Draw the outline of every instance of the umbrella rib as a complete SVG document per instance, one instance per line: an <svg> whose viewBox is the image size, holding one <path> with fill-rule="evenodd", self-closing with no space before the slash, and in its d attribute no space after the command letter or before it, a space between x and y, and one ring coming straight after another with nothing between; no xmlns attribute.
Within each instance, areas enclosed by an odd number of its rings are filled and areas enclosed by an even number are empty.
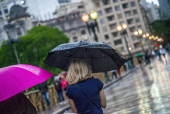
<svg viewBox="0 0 170 114"><path fill-rule="evenodd" d="M114 61L113 59L104 52L101 50L97 48L97 49L105 54L111 59ZM115 62L115 63L119 69L119 65Z"/></svg>
<svg viewBox="0 0 170 114"><path fill-rule="evenodd" d="M80 48L77 47L78 50L75 52L68 58L70 58L76 53L78 52ZM68 59L66 63L63 68L64 70L66 66L69 60L70 59Z"/></svg>

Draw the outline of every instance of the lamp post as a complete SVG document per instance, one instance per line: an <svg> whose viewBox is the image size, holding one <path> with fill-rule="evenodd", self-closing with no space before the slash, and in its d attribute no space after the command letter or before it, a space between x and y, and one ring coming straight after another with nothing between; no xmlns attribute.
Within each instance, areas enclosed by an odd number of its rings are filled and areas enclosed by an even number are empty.
<svg viewBox="0 0 170 114"><path fill-rule="evenodd" d="M143 32L140 28L139 30L134 32L134 35L137 36L138 39L140 39L140 44L143 52L145 52L142 41L142 38L139 38L139 35L142 35Z"/></svg>
<svg viewBox="0 0 170 114"><path fill-rule="evenodd" d="M117 26L117 30L121 32L121 36L122 34L124 36L125 44L126 42L126 47L128 51L130 57L132 57L132 55L129 49L128 43L125 35L126 35L127 24L123 23L122 26L120 25Z"/></svg>
<svg viewBox="0 0 170 114"><path fill-rule="evenodd" d="M143 38L149 38L149 33L145 33L147 34L143 34ZM148 46L150 50L151 52L152 50L150 46L150 40L148 39L146 39L148 43Z"/></svg>
<svg viewBox="0 0 170 114"><path fill-rule="evenodd" d="M92 30L94 37L94 39L97 43L98 42L98 38L96 34L95 28L97 27L98 32L99 30L98 25L96 20L97 18L97 12L92 11L90 14L90 16L94 21L94 23L92 23L88 24L89 19L89 15L85 13L83 13L82 18L82 20L86 23L88 30L88 31L90 35ZM90 30L91 30L91 31L90 32Z"/></svg>

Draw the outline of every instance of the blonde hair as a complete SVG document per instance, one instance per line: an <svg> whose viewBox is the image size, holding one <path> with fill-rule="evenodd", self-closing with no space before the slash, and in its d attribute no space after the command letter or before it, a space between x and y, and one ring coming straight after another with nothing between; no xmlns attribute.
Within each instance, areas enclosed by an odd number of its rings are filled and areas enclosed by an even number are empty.
<svg viewBox="0 0 170 114"><path fill-rule="evenodd" d="M69 84L76 84L76 83L87 79L92 77L92 71L90 67L86 61L81 59L76 59L72 60L68 69L68 73L66 79Z"/></svg>

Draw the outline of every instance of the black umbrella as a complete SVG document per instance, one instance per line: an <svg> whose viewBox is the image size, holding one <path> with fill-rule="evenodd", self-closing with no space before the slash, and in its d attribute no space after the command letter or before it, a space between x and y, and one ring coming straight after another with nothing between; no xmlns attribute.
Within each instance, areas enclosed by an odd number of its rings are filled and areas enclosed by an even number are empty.
<svg viewBox="0 0 170 114"><path fill-rule="evenodd" d="M102 72L119 69L122 65L128 61L127 59L122 56L119 52L115 50L107 44L106 43L98 42L93 43L84 41L79 41L79 42L64 44L62 44L58 46L49 52L44 62L45 63L63 70L67 71L68 69L68 67L71 61L76 58L85 59L89 64L92 68L93 73Z"/></svg>

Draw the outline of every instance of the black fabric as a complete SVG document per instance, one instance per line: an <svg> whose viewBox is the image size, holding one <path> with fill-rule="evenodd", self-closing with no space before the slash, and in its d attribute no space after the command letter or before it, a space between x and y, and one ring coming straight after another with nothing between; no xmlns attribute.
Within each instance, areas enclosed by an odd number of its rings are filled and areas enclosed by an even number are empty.
<svg viewBox="0 0 170 114"><path fill-rule="evenodd" d="M44 95L46 94L47 91L48 93L48 87L46 83L44 81L43 83L39 84L39 88L40 92Z"/></svg>
<svg viewBox="0 0 170 114"><path fill-rule="evenodd" d="M55 81L54 83L56 91L61 91L62 90L62 86L60 81Z"/></svg>
<svg viewBox="0 0 170 114"><path fill-rule="evenodd" d="M0 104L0 114L37 114L37 113L35 108L29 100L23 93L20 93L4 101L1 101Z"/></svg>
<svg viewBox="0 0 170 114"><path fill-rule="evenodd" d="M64 44L58 46L48 53L48 54L44 62L45 63L63 70L67 71L70 63L73 59L78 58L86 60L91 67L93 72L93 73L102 72L119 69L125 64L128 60L121 55L117 50L115 50L111 47L105 43L97 42L99 43L93 43L84 41L80 41L80 42Z"/></svg>

